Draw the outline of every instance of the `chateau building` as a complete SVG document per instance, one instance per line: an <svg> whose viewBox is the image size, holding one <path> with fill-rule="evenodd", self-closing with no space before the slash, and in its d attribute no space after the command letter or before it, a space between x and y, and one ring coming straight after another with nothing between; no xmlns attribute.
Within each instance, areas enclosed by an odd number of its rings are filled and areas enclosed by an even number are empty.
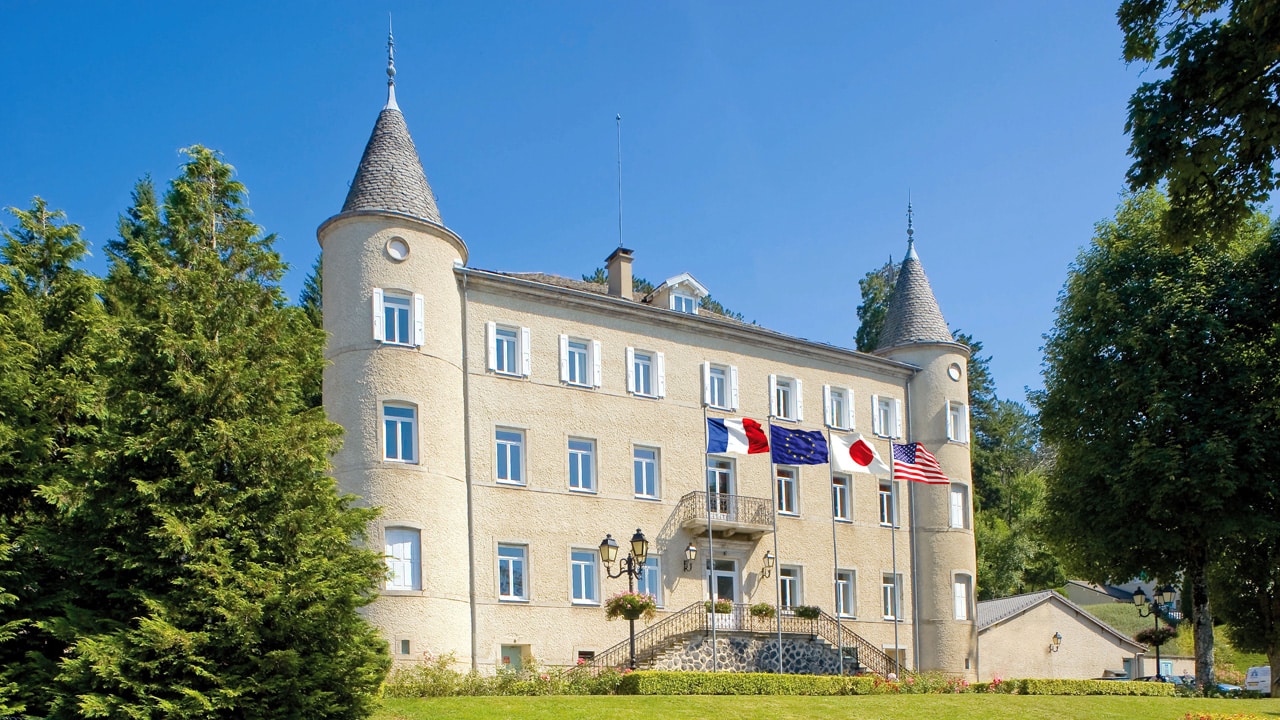
<svg viewBox="0 0 1280 720"><path fill-rule="evenodd" d="M864 669L881 651L906 669L947 671L975 679L977 663L966 363L970 351L952 338L910 239L878 351L869 354L809 341L725 317L700 306L709 291L688 273L675 275L647 294L632 291L632 251L618 247L607 256L607 284L470 267L466 242L445 225L396 99L391 65L388 102L379 114L342 209L317 229L322 252L324 322L328 337L324 408L347 432L332 468L341 488L382 509L368 536L387 555L387 580L366 614L385 634L398 660L445 653L484 671L534 658L553 665L589 660L627 638L627 622L607 622L601 605L627 581L608 577L597 548L607 533L624 545L638 527L651 543L637 585L661 606L654 628L675 615L696 617L704 630L746 634L745 613L711 620L702 603L713 595L741 605L768 603L790 619L796 606L815 606L840 628L834 646L857 641ZM767 454L708 454L707 418L754 418L763 425L831 434L859 432L887 459L893 443L920 443L935 455L949 484L923 484L864 472L840 473L830 464L774 465Z"/></svg>

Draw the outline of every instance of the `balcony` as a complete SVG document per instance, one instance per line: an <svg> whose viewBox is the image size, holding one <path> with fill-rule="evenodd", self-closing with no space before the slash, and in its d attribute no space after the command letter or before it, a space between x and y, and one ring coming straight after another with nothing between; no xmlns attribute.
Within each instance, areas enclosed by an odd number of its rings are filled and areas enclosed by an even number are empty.
<svg viewBox="0 0 1280 720"><path fill-rule="evenodd" d="M744 533L754 539L773 530L773 514L772 501L768 498L757 498L729 494L694 491L683 496L676 510L676 516L680 525L698 534L705 531L719 532L727 536Z"/></svg>

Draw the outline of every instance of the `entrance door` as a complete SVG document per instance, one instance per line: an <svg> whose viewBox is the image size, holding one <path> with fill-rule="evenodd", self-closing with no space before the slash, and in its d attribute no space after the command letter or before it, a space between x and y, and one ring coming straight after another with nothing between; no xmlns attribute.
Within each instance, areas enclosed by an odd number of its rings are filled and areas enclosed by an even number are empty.
<svg viewBox="0 0 1280 720"><path fill-rule="evenodd" d="M735 604L740 601L738 563L734 560L715 560L712 564L710 583L713 598ZM736 625L737 613L732 611L727 614L713 613L715 624L718 629L732 630L737 629Z"/></svg>
<svg viewBox="0 0 1280 720"><path fill-rule="evenodd" d="M726 520L731 520L733 512L733 462L727 459L709 458L707 468L707 483L709 512L717 519Z"/></svg>

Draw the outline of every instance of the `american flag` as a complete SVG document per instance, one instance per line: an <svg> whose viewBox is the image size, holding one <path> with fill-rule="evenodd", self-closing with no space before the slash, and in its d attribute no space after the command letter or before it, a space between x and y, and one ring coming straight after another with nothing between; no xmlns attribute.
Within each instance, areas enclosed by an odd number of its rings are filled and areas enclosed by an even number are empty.
<svg viewBox="0 0 1280 720"><path fill-rule="evenodd" d="M893 443L892 448L894 478L904 478L911 481L933 484L949 484L949 479L944 475L936 458L919 443L905 444Z"/></svg>

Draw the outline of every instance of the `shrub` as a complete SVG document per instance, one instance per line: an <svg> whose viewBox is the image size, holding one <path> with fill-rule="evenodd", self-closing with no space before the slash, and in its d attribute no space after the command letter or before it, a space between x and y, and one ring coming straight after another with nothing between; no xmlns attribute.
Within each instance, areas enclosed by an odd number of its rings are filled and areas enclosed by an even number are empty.
<svg viewBox="0 0 1280 720"><path fill-rule="evenodd" d="M733 605L731 601L723 599L717 599L714 604L714 612L718 614L727 614L733 612ZM713 612L711 601L706 601L704 604L707 613Z"/></svg>
<svg viewBox="0 0 1280 720"><path fill-rule="evenodd" d="M591 667L581 661L574 667L542 667L532 660L521 669L500 668L494 676L485 676L473 671L462 672L454 669L455 659L453 653L435 657L427 652L419 663L394 669L384 685L384 695L388 697L428 697L496 695L514 696L551 695L606 695L615 693L623 675L617 670Z"/></svg>
<svg viewBox="0 0 1280 720"><path fill-rule="evenodd" d="M639 695L804 695L823 696L872 694L873 677L855 677L774 674L770 673L727 673L648 671L640 671L624 675L618 688L618 694Z"/></svg>
<svg viewBox="0 0 1280 720"><path fill-rule="evenodd" d="M820 616L821 610L815 606L798 606L793 609L794 614L798 617L804 619L816 619Z"/></svg>
<svg viewBox="0 0 1280 720"><path fill-rule="evenodd" d="M753 618L771 618L775 617L776 611L774 606L764 602L752 605L749 610L750 614Z"/></svg>
<svg viewBox="0 0 1280 720"><path fill-rule="evenodd" d="M1096 695L1127 696L1175 696L1177 685L1167 683L1124 681L1036 679L1022 679L1004 680L996 679L990 682L975 683L969 687L972 692L980 692L1027 695L1064 695L1073 696Z"/></svg>

